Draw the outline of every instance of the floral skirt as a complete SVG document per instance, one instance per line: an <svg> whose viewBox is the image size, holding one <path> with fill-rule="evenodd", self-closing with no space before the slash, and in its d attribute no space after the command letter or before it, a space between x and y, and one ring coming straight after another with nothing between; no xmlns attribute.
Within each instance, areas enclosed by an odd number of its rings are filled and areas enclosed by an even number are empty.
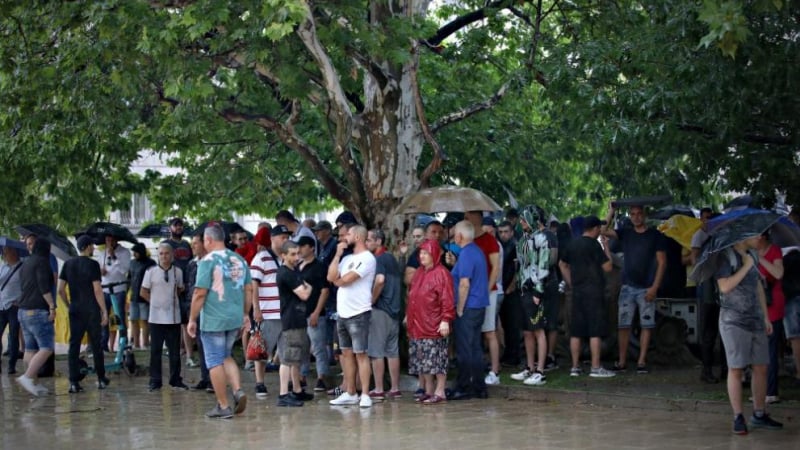
<svg viewBox="0 0 800 450"><path fill-rule="evenodd" d="M410 339L409 346L409 373L413 375L430 374L446 374L449 362L448 353L448 343L447 339L441 338L436 339Z"/></svg>

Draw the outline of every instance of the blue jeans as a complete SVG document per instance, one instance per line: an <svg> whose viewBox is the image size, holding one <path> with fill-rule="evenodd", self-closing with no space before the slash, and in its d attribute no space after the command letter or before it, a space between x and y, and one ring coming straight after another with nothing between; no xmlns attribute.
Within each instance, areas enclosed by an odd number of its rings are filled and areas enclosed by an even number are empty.
<svg viewBox="0 0 800 450"><path fill-rule="evenodd" d="M457 389L463 392L475 394L486 391L484 373L485 365L483 361L481 342L481 327L483 323L485 314L485 308L465 308L462 316L455 318L454 329L456 352L458 366Z"/></svg>
<svg viewBox="0 0 800 450"><path fill-rule="evenodd" d="M327 333L327 319L324 315L319 318L317 327L307 326L307 332L311 345L311 352L315 358L317 377L318 378L328 375L329 367L329 362L328 349L326 341ZM305 377L309 374L310 357L301 364L301 375Z"/></svg>
<svg viewBox="0 0 800 450"><path fill-rule="evenodd" d="M25 352L36 352L40 350L49 350L53 351L55 349L54 334L54 322L49 320L49 310L35 309L28 310L24 309L19 309L18 314L19 323L22 329L25 342Z"/></svg>
<svg viewBox="0 0 800 450"><path fill-rule="evenodd" d="M18 309L16 306L12 306L8 309L4 310L0 310L0 338L8 325L9 330L8 335L8 349L9 357L8 366L9 372L15 370L17 360L20 359L18 337L20 329L20 326L18 318ZM1 339L0 342L0 353L2 353L3 348Z"/></svg>

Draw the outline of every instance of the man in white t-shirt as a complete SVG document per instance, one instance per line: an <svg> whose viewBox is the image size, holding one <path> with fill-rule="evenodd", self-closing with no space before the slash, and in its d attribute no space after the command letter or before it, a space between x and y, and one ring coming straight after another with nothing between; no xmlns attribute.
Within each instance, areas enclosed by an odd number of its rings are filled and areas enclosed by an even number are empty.
<svg viewBox="0 0 800 450"><path fill-rule="evenodd" d="M371 373L370 361L367 353L372 303L372 289L376 271L376 258L366 247L367 229L359 224L348 229L345 241L338 243L335 256L328 269L328 281L338 288L337 301L339 347L342 351L341 362L343 367L345 392L335 399L329 402L333 405L351 405L358 404L362 407L367 408L373 405L368 393ZM356 367L360 378L363 393L360 398L356 394ZM343 252L349 247L353 247L353 253L342 258Z"/></svg>

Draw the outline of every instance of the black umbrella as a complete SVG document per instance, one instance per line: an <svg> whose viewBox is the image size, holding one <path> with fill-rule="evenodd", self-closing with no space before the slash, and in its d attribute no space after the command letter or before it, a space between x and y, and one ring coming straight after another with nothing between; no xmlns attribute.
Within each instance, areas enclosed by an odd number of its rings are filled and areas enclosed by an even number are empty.
<svg viewBox="0 0 800 450"><path fill-rule="evenodd" d="M7 246L13 248L17 251L19 257L24 257L29 256L29 253L25 244L25 243L15 239L4 236L0 236L0 253L2 253L3 247Z"/></svg>
<svg viewBox="0 0 800 450"><path fill-rule="evenodd" d="M131 231L122 225L108 222L96 222L79 231L73 235L77 238L83 235L87 235L93 238L96 244L100 244L104 243L105 236L113 236L119 241L126 241L134 244L138 243L138 241Z"/></svg>
<svg viewBox="0 0 800 450"><path fill-rule="evenodd" d="M142 228L136 235L137 237L148 238L170 238L170 228L168 223L153 223ZM188 226L184 226L184 235L191 236L194 230Z"/></svg>
<svg viewBox="0 0 800 450"><path fill-rule="evenodd" d="M225 240L226 244L230 242L231 234L242 231L246 231L249 240L253 239L252 233L248 232L239 224L235 222L221 221L209 221L199 225L194 231L193 235L198 235L202 236L204 232L206 227L212 224L216 224L222 227L225 235Z"/></svg>
<svg viewBox="0 0 800 450"><path fill-rule="evenodd" d="M51 253L56 257L65 261L77 256L78 253L74 245L70 242L68 238L54 229L44 224L28 224L15 227L15 230L23 236L27 236L34 233L37 237L45 239L51 243Z"/></svg>
<svg viewBox="0 0 800 450"><path fill-rule="evenodd" d="M663 220L667 220L675 215L684 215L690 217L695 217L694 211L690 207L682 205L668 205L661 208L648 216L652 219Z"/></svg>
<svg viewBox="0 0 800 450"><path fill-rule="evenodd" d="M705 242L699 259L691 276L696 282L701 282L713 276L720 266L727 263L730 258L730 252L726 251L738 243L749 238L760 235L772 228L789 227L785 224L780 222L782 216L774 213L760 210L752 210L751 214L739 214L729 220L719 223L710 233L709 239ZM777 245L787 244L796 245L800 242L800 232L796 240L790 240Z"/></svg>

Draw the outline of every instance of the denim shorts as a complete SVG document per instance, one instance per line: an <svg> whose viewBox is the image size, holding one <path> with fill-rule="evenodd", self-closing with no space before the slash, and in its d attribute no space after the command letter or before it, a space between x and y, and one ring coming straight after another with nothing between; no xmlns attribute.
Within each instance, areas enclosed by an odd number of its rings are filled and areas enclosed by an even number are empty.
<svg viewBox="0 0 800 450"><path fill-rule="evenodd" d="M623 284L619 297L618 324L618 328L623 329L631 328L636 309L638 309L641 329L651 329L655 327L655 301L648 302L645 299L647 288L638 288Z"/></svg>
<svg viewBox="0 0 800 450"><path fill-rule="evenodd" d="M786 298L784 324L785 334L787 339L795 339L800 338L800 297Z"/></svg>
<svg viewBox="0 0 800 450"><path fill-rule="evenodd" d="M40 309L33 309L29 310L23 309L18 309L18 318L25 342L25 352L35 352L39 350L55 350L54 331L54 322L49 320L49 311Z"/></svg>
<svg viewBox="0 0 800 450"><path fill-rule="evenodd" d="M134 321L148 321L149 317L149 304L145 302L131 302L129 310L129 320Z"/></svg>
<svg viewBox="0 0 800 450"><path fill-rule="evenodd" d="M225 331L215 332L200 331L200 336L203 347L206 366L209 370L223 364L225 359L232 356L232 349L239 336L239 329Z"/></svg>
<svg viewBox="0 0 800 450"><path fill-rule="evenodd" d="M355 353L365 353L368 349L368 339L370 326L371 310L349 318L344 318L340 317L337 321L337 329L339 340L339 349L350 349Z"/></svg>

